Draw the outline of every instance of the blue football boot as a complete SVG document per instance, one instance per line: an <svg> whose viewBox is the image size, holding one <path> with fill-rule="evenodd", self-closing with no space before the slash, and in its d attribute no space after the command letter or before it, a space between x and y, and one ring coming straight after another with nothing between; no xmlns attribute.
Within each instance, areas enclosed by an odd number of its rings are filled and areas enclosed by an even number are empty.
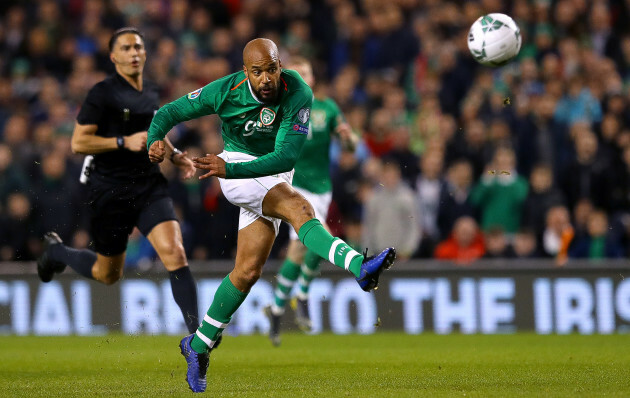
<svg viewBox="0 0 630 398"><path fill-rule="evenodd" d="M205 392L207 384L206 375L209 364L209 353L199 354L193 350L190 344L194 336L194 333L183 338L179 344L181 353L185 358L187 363L187 371L186 380L192 392Z"/></svg>
<svg viewBox="0 0 630 398"><path fill-rule="evenodd" d="M396 252L394 248L387 248L377 255L364 258L360 271L360 276L356 278L359 285L364 291L368 292L377 288L380 274L385 270L391 268L396 257ZM367 249L364 255L365 257L367 255Z"/></svg>

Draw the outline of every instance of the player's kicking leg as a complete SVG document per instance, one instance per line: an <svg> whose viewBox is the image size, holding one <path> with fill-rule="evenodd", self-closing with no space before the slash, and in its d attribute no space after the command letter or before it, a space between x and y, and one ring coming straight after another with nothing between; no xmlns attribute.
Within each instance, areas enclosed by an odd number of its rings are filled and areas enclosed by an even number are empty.
<svg viewBox="0 0 630 398"><path fill-rule="evenodd" d="M210 307L201 324L195 334L187 336L180 342L180 349L188 364L187 379L190 389L194 392L203 392L206 388L206 375L209 361L207 351L215 346L223 331L229 323L234 313L245 299L262 272L262 268L268 257L275 239L275 229L273 223L263 218L259 218L238 232L237 252L234 269L229 275L225 277L216 292Z"/></svg>
<svg viewBox="0 0 630 398"><path fill-rule="evenodd" d="M274 186L267 194L263 202L263 215L279 218L291 224L298 233L299 238L305 246L321 257L328 258L330 262L341 268L346 269L354 275L360 287L365 291L371 291L377 287L380 274L393 265L396 255L395 248L388 248L374 256L366 257L357 252L342 240L331 235L314 216L314 212L309 202L288 184L284 183Z"/></svg>

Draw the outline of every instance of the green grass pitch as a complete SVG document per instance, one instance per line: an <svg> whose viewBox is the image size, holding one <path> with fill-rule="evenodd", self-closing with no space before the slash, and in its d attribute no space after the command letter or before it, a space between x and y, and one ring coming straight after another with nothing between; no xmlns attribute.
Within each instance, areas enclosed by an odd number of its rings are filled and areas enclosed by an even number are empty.
<svg viewBox="0 0 630 398"><path fill-rule="evenodd" d="M400 333L385 332L367 336L354 335L338 336L328 334L312 336L291 333L283 335L282 347L273 348L265 336L226 337L221 347L211 355L207 396L260 397L407 397L428 396L480 397L545 396L584 397L603 396L630 397L630 336L621 334L601 336L539 336L531 334L499 335L407 335ZM192 396L184 380L185 362L177 347L179 338L174 336L132 336L110 335L99 337L0 337L0 397L57 397L137 397Z"/></svg>

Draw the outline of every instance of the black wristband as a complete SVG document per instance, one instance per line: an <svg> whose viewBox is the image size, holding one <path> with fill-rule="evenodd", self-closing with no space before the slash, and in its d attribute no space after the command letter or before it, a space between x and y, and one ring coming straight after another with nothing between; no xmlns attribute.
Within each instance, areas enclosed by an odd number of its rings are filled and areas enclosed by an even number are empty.
<svg viewBox="0 0 630 398"><path fill-rule="evenodd" d="M116 139L116 141L118 149L124 149L124 140L123 136L117 136Z"/></svg>

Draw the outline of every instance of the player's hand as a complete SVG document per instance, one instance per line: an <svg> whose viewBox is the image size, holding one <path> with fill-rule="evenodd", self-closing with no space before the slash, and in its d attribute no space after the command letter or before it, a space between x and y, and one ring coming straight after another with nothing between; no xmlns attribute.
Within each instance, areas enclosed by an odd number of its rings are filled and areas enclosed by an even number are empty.
<svg viewBox="0 0 630 398"><path fill-rule="evenodd" d="M174 155L172 159L173 164L177 166L181 171L183 179L189 179L193 177L196 171L195 167L192 161L187 156L187 151L182 152L182 153Z"/></svg>
<svg viewBox="0 0 630 398"><path fill-rule="evenodd" d="M164 159L166 152L164 142L162 139L157 141L153 142L149 150L149 158L151 162L156 163L161 163Z"/></svg>
<svg viewBox="0 0 630 398"><path fill-rule="evenodd" d="M146 150L147 135L147 131L142 131L133 134L129 136L124 137L125 144L125 148L133 152L140 152Z"/></svg>
<svg viewBox="0 0 630 398"><path fill-rule="evenodd" d="M203 157L193 157L192 160L195 168L202 170L209 170L209 172L200 176L199 179L204 179L209 177L214 176L221 178L225 178L226 174L226 162L218 156L211 154L207 154Z"/></svg>

